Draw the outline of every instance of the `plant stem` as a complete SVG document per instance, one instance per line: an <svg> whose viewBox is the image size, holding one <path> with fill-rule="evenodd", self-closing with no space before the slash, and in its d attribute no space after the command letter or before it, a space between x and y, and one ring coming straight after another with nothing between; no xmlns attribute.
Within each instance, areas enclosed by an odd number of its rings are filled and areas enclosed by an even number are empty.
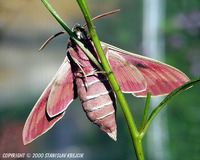
<svg viewBox="0 0 200 160"><path fill-rule="evenodd" d="M111 85L112 85L113 89L114 90L122 109L127 122L132 139L132 140L135 150L137 157L139 160L143 160L144 158L143 150L142 148L141 139L139 138L139 134L136 126L129 108L125 98L114 75L110 66L104 53L102 48L98 37L94 26L88 9L87 5L85 0L77 0L78 3L83 13L88 27L93 41L99 56L102 63L102 65L106 72Z"/></svg>
<svg viewBox="0 0 200 160"><path fill-rule="evenodd" d="M157 106L152 112L145 126L145 127L141 133L141 138L143 138L145 134L151 123L156 116L166 104L172 100L175 96L187 89L196 84L200 82L200 78L198 78L193 80L192 80L184 84L172 92Z"/></svg>
<svg viewBox="0 0 200 160"><path fill-rule="evenodd" d="M146 124L148 115L150 100L151 96L151 92L148 92L146 100L145 108L143 118L139 132L142 132Z"/></svg>

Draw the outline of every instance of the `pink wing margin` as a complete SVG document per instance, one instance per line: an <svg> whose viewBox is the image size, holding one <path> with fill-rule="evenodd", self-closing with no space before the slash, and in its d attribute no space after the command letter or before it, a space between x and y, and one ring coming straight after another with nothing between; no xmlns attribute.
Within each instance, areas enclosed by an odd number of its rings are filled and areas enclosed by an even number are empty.
<svg viewBox="0 0 200 160"><path fill-rule="evenodd" d="M113 57L109 55L114 55L118 54L119 55L129 63L136 67L138 70L143 76L147 84L147 88L143 91L139 92L135 92L133 89L132 92L135 96L142 97L146 97L148 92L151 91L151 95L154 96L159 96L168 94L174 90L190 80L186 75L179 70L171 66L153 59L142 56L129 52L126 51L102 42L103 43L101 43L103 47L108 46L108 52L108 56L112 58ZM123 84L119 83L122 86L122 91L125 92L127 91L123 89L124 88L129 84L125 83ZM115 76L121 76L119 75L121 74L117 75ZM112 65L111 63L111 67L113 67ZM122 76L125 74L121 75Z"/></svg>
<svg viewBox="0 0 200 160"><path fill-rule="evenodd" d="M46 88L35 105L25 123L25 125L23 131L23 144L27 144L31 142L38 137L46 132L53 127L54 124L64 116L64 108L59 106L60 102L65 98L65 110L67 107L71 102L74 98L74 96L73 75L71 71L71 67L68 59L66 55L66 57L64 61L61 66L52 80ZM56 83L61 79L62 81L62 86L63 87L59 86L59 89L63 88L62 91L66 91L66 88L68 93L69 94L64 94L61 98L57 97L60 95L56 94L54 98L50 98L50 96L53 97L52 89L53 90L55 90ZM49 103L49 98L55 105L50 109L48 109L53 111L55 110L59 113L54 116L55 117L50 117L46 111L47 104Z"/></svg>

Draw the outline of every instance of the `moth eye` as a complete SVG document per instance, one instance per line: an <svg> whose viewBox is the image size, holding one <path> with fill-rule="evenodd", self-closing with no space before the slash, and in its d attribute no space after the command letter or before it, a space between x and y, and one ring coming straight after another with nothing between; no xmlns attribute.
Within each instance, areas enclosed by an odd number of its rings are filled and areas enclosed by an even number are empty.
<svg viewBox="0 0 200 160"><path fill-rule="evenodd" d="M82 39L82 34L79 30L77 33L76 31L76 35L78 39Z"/></svg>

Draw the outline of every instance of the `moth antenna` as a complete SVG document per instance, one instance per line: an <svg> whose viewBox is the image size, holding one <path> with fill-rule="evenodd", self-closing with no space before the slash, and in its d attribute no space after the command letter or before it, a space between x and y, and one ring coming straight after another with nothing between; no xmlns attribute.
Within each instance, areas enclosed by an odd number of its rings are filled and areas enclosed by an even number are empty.
<svg viewBox="0 0 200 160"><path fill-rule="evenodd" d="M94 21L103 17L116 13L120 11L120 9L116 9L118 10L109 11L111 12L104 13L93 18L92 21ZM83 27L84 28L88 25L86 24L84 24Z"/></svg>
<svg viewBox="0 0 200 160"><path fill-rule="evenodd" d="M40 51L45 48L48 43L56 37L62 34L66 34L68 32L64 31L61 31L63 32L59 32L52 36L44 42L44 44L40 47L39 51ZM118 10L114 10L103 14L97 16L92 19L92 21L94 21L103 17L116 13L120 11L120 9L116 9ZM83 27L84 28L88 25L86 24L84 24Z"/></svg>
<svg viewBox="0 0 200 160"><path fill-rule="evenodd" d="M64 31L61 31L63 32L56 33L56 34L51 36L50 38L46 40L42 46L40 47L39 51L40 51L45 48L48 43L56 37L62 34L66 34L68 32Z"/></svg>

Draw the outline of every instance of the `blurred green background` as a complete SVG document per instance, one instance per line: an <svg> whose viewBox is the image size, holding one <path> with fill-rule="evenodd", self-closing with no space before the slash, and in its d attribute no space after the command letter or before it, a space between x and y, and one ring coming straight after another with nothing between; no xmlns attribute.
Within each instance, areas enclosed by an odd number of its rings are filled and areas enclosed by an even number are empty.
<svg viewBox="0 0 200 160"><path fill-rule="evenodd" d="M115 142L111 139L95 125L88 120L77 98L69 107L63 119L58 122L54 127L45 134L26 146L22 145L22 132L23 126L32 108L39 97L56 72L63 60L66 54L67 41L70 36L64 35L59 37L50 42L48 46L42 51L38 53L38 50L45 40L53 34L63 30L57 22L50 14L44 6L41 1L29 0L0 0L0 153L75 153L84 153L84 159L90 160L94 159L98 160L107 159L123 160L136 159L128 129L123 114L118 104L117 113L118 140ZM176 97L161 113L154 121L149 131L143 141L145 155L147 160L162 159L181 160L196 160L200 159L200 90L200 85L197 85ZM200 75L200 0L194 0L190 1L186 0L166 0L159 4L153 4L161 9L162 16L157 13L155 16L161 17L158 25L158 32L162 43L158 43L161 48L162 59L167 63L181 70L192 80ZM151 32L152 29L145 20L145 14L148 14L148 10L145 5L145 0L87 0L89 8L93 17L106 12L120 8L120 12L96 21L95 24L100 40L132 52L148 55L148 47L144 46L145 42L144 30ZM70 28L76 23L84 24L84 20L76 1L68 0L49 0L49 2ZM132 113L138 126L141 120L144 108L145 98L137 98L128 93L126 97L131 108ZM158 104L163 98L154 101ZM160 122L157 126L156 120Z"/></svg>

